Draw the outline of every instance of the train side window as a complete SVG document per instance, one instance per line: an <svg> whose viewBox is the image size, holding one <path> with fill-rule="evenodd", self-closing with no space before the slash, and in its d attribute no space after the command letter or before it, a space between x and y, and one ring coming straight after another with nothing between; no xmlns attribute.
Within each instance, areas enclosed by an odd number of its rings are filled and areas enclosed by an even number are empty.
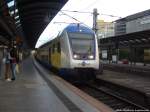
<svg viewBox="0 0 150 112"><path fill-rule="evenodd" d="M60 42L58 42L57 45L57 52L61 53L60 52Z"/></svg>
<svg viewBox="0 0 150 112"><path fill-rule="evenodd" d="M51 45L50 47L50 53L54 52L53 51L53 47Z"/></svg>
<svg viewBox="0 0 150 112"><path fill-rule="evenodd" d="M54 52L57 52L57 44L55 42L54 47Z"/></svg>
<svg viewBox="0 0 150 112"><path fill-rule="evenodd" d="M52 51L53 54L55 51L55 44L53 44Z"/></svg>

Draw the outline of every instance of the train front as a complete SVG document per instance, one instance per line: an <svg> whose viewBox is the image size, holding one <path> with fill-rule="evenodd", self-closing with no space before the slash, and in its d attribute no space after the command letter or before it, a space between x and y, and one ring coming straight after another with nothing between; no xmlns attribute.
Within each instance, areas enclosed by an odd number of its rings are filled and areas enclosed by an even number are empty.
<svg viewBox="0 0 150 112"><path fill-rule="evenodd" d="M71 60L70 64L71 68L80 70L84 70L89 71L89 70L94 71L99 69L99 57L98 48L97 39L94 32L90 29L84 26L79 26L81 27L78 27L76 31L68 32L68 36L70 44L71 52Z"/></svg>

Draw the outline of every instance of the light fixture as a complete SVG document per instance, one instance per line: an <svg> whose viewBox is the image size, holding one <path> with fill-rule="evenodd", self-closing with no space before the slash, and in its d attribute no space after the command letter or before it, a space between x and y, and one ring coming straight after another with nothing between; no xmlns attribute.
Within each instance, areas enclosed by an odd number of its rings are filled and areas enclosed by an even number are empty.
<svg viewBox="0 0 150 112"><path fill-rule="evenodd" d="M7 4L9 8L13 6L14 6L14 0L13 0L8 3Z"/></svg>
<svg viewBox="0 0 150 112"><path fill-rule="evenodd" d="M14 13L14 11L11 11L10 14L13 15ZM18 9L17 10L16 8L15 13L18 13Z"/></svg>
<svg viewBox="0 0 150 112"><path fill-rule="evenodd" d="M15 16L15 19L18 19L19 17L20 16Z"/></svg>
<svg viewBox="0 0 150 112"><path fill-rule="evenodd" d="M18 28L22 25L20 24L19 24L15 27Z"/></svg>
<svg viewBox="0 0 150 112"><path fill-rule="evenodd" d="M20 23L20 20L19 20L14 23L16 24Z"/></svg>

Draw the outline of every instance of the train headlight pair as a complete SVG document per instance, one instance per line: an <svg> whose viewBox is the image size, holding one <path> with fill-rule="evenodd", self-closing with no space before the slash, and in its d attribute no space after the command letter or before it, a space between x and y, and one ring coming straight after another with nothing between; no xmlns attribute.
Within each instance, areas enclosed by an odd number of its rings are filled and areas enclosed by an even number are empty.
<svg viewBox="0 0 150 112"><path fill-rule="evenodd" d="M78 59L80 56L76 54L74 54L73 57L74 59Z"/></svg>
<svg viewBox="0 0 150 112"><path fill-rule="evenodd" d="M76 54L74 54L73 57L75 59L80 59L81 58L80 55ZM86 58L90 59L94 59L94 55L88 55L88 57Z"/></svg>
<svg viewBox="0 0 150 112"><path fill-rule="evenodd" d="M94 59L94 56L93 55L89 55L88 58L90 59Z"/></svg>

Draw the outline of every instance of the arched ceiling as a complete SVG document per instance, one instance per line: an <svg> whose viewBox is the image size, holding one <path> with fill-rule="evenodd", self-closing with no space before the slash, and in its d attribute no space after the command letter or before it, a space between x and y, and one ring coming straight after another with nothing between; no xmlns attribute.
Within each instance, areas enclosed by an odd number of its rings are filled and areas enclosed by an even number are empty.
<svg viewBox="0 0 150 112"><path fill-rule="evenodd" d="M25 40L26 40L27 44L30 48L34 48L38 38L39 38L40 34L41 34L48 24L55 16L59 11L65 4L68 0L14 0L6 0L8 5L10 15L14 18L15 22L15 23L17 30L21 28L23 32Z"/></svg>

